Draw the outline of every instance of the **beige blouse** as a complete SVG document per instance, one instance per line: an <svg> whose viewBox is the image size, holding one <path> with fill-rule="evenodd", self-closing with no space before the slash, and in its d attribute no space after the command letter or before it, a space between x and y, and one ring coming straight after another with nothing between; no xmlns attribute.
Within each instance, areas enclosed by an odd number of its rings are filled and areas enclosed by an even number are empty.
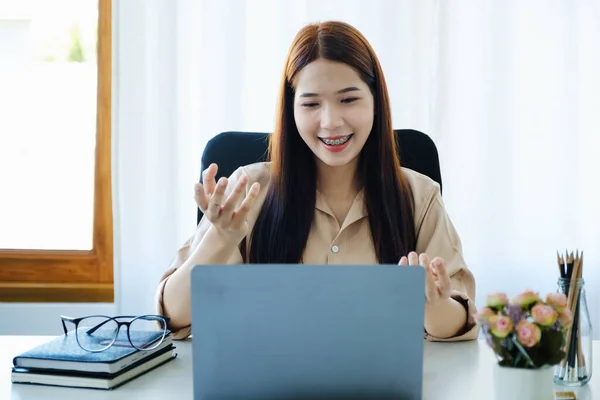
<svg viewBox="0 0 600 400"><path fill-rule="evenodd" d="M467 324L455 337L444 339L434 337L425 332L425 338L434 341L453 341L477 339L478 330L472 316L476 311L475 304L475 281L463 258L460 239L444 209L438 184L426 176L409 169L402 169L413 191L415 210L415 224L417 239L416 253L426 253L430 258L439 257L444 258L453 289L452 297L465 307L467 314ZM341 227L323 196L317 191L314 219L303 256L304 264L378 264L370 230L363 193L358 193ZM229 194L243 173L248 177L247 191L253 182L260 182L260 192L248 216L249 232L251 232L265 198L270 180L270 163L256 163L238 169L230 176L226 194ZM194 235L186 241L178 251L170 267L162 276L156 294L156 310L159 315L163 315L163 293L164 287L171 274L186 261L193 252L210 226L210 222L204 217L200 222ZM178 304L168 305L171 309L183 307L189 316L190 298L181 298ZM182 339L191 335L191 325L172 333L175 339ZM240 264L244 262L239 250L229 259L228 264Z"/></svg>

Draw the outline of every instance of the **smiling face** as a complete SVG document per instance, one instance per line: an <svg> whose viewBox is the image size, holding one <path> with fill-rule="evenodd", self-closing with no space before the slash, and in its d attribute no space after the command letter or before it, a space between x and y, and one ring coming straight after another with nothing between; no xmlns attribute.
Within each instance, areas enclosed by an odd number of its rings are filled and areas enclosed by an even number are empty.
<svg viewBox="0 0 600 400"><path fill-rule="evenodd" d="M314 154L321 166L339 167L357 164L358 156L370 134L374 118L374 98L369 88L354 69L345 64L322 59L317 59L304 67L299 73L295 82L294 117L297 128L301 137Z"/></svg>

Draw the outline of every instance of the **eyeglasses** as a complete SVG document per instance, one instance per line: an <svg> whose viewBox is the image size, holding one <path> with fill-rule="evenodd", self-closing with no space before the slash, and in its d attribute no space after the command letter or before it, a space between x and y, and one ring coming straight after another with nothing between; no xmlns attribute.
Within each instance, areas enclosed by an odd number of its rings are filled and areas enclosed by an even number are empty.
<svg viewBox="0 0 600 400"><path fill-rule="evenodd" d="M101 352L114 345L124 347L131 346L139 350L146 351L155 349L162 343L168 332L167 326L170 318L157 315L127 316L118 316L112 317L101 315L94 315L78 318L60 316L65 336L69 334L65 321L75 324L75 334L78 345L84 350L90 352ZM127 330L120 331L121 326L126 326ZM130 321L122 321L128 319Z"/></svg>

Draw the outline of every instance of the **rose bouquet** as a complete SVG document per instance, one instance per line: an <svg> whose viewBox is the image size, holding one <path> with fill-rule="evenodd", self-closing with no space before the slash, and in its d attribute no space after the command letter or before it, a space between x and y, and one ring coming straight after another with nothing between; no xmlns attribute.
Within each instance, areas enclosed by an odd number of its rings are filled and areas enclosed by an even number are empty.
<svg viewBox="0 0 600 400"><path fill-rule="evenodd" d="M538 294L531 291L525 291L509 301L504 293L498 293L487 296L486 307L475 315L475 319L481 327L487 342L497 356L499 365L509 367L533 369L558 364L566 355L564 349L566 332L571 325L573 320L571 312L567 306L567 297L561 293L549 293L544 302Z"/></svg>

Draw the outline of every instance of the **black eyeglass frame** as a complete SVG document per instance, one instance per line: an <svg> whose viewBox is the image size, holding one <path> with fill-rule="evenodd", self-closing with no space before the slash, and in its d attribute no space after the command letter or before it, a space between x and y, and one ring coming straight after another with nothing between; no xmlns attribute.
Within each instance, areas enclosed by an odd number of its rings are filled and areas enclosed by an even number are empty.
<svg viewBox="0 0 600 400"><path fill-rule="evenodd" d="M81 349L88 352L95 353L104 351L111 347L115 342L118 336L121 326L127 326L127 338L132 347L141 351L148 351L156 349L164 340L168 331L167 327L170 320L169 318L161 315L145 314L147 315L133 316L116 316L112 317L104 315L92 315L75 318L61 315L61 321L65 337L69 332L65 323L68 322L75 324L75 334L77 343ZM79 323L87 318L105 318L106 320L93 327L86 331L87 334L91 334L107 323L113 321L117 324L117 328L111 342L104 348L97 350L92 350L84 348L79 341L78 331ZM152 342L153 346L151 347L139 347L134 344L130 336L130 327L133 322L146 318L151 318L157 322L162 321L164 327L162 337L158 340ZM130 319L130 321L118 321L118 319L123 319L125 318Z"/></svg>

